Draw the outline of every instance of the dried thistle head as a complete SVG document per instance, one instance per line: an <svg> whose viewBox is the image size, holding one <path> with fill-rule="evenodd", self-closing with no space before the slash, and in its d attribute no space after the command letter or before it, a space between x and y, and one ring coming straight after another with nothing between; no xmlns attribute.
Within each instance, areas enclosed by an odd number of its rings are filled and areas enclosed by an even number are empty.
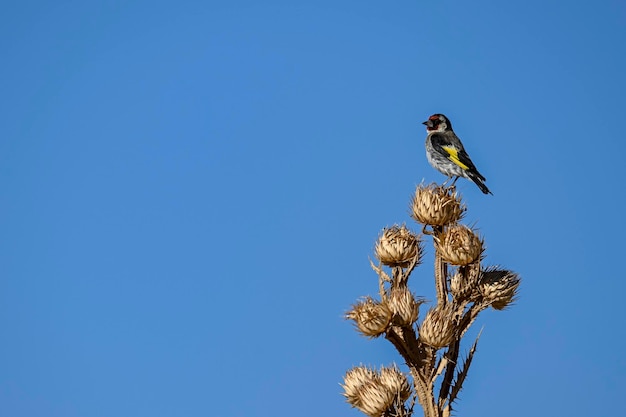
<svg viewBox="0 0 626 417"><path fill-rule="evenodd" d="M407 378L395 365L391 367L381 367L380 374L380 380L382 384L388 388L388 390L395 394L394 397L399 400L398 405L403 403L411 396L411 389Z"/></svg>
<svg viewBox="0 0 626 417"><path fill-rule="evenodd" d="M364 335L371 338L378 337L384 333L391 320L392 314L386 303L382 303L374 300L369 296L353 305L352 309L346 314L346 318L354 321L359 331Z"/></svg>
<svg viewBox="0 0 626 417"><path fill-rule="evenodd" d="M452 303L442 305L438 305L428 311L419 329L419 339L424 343L432 347L439 349L447 346L454 341L458 318Z"/></svg>
<svg viewBox="0 0 626 417"><path fill-rule="evenodd" d="M344 377L344 383L342 385L347 402L369 416L374 417L380 417L387 409L391 407L397 395L381 382L380 374L377 371L360 366L349 370Z"/></svg>
<svg viewBox="0 0 626 417"><path fill-rule="evenodd" d="M483 242L470 228L464 225L454 224L449 227L435 239L437 248L444 261L453 265L468 265L478 260L483 251Z"/></svg>
<svg viewBox="0 0 626 417"><path fill-rule="evenodd" d="M484 270L481 275L480 284L480 290L483 296L484 301L497 310L503 310L515 301L521 280L517 274L511 271L498 269L494 267Z"/></svg>
<svg viewBox="0 0 626 417"><path fill-rule="evenodd" d="M475 262L468 265L459 267L450 280L450 291L454 298L456 300L460 302L472 300L479 291L479 283L481 275L480 262Z"/></svg>
<svg viewBox="0 0 626 417"><path fill-rule="evenodd" d="M379 237L375 247L375 253L377 258L384 264L391 267L399 266L405 267L417 256L421 258L422 251L419 238L403 225L401 226L395 225L389 228L385 228Z"/></svg>
<svg viewBox="0 0 626 417"><path fill-rule="evenodd" d="M357 400L359 389L361 386L378 378L376 371L364 366L358 366L347 371L344 377L344 384L341 385L344 389L344 395L351 404Z"/></svg>
<svg viewBox="0 0 626 417"><path fill-rule="evenodd" d="M431 184L427 186L420 184L417 188L411 204L411 217L420 223L433 226L443 226L452 223L458 222L463 216L465 212L465 206L461 203L461 199L452 189L443 187L436 184Z"/></svg>
<svg viewBox="0 0 626 417"><path fill-rule="evenodd" d="M387 303L392 313L392 321L395 325L402 326L410 326L418 319L419 307L423 302L421 299L417 300L406 286L406 284L391 288Z"/></svg>

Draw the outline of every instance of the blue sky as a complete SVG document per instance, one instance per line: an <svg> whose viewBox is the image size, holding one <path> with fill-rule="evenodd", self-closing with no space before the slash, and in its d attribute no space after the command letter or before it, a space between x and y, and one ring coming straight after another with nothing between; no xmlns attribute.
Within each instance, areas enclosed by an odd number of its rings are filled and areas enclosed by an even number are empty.
<svg viewBox="0 0 626 417"><path fill-rule="evenodd" d="M488 264L499 264L519 272L524 279L518 304L506 312L486 311L472 330L485 329L458 407L459 415L508 416L548 415L609 416L626 388L624 309L625 275L618 262L624 255L623 183L626 7L622 1L431 2L409 1L119 1L4 2L0 11L0 246L0 415L13 417L272 416L362 415L345 404L338 384L347 368L361 363L379 366L401 361L387 341L361 338L341 316L358 297L376 293L376 277L367 263L380 228L403 221L418 231L408 216L408 203L416 183L444 180L425 160L423 120L433 113L446 113L495 196L485 196L468 181L458 181L469 210L467 217L486 238ZM416 294L433 297L431 254L413 275L411 287Z"/></svg>

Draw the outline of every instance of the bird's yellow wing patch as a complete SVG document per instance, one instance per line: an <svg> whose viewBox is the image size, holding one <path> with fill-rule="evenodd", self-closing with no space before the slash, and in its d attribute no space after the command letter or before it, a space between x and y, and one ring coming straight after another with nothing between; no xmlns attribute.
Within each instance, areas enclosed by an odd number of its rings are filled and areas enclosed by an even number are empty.
<svg viewBox="0 0 626 417"><path fill-rule="evenodd" d="M469 166L467 166L460 161L458 155L458 150L452 147L447 146L443 146L442 149L446 151L449 155L449 159L455 164L465 170L467 170Z"/></svg>

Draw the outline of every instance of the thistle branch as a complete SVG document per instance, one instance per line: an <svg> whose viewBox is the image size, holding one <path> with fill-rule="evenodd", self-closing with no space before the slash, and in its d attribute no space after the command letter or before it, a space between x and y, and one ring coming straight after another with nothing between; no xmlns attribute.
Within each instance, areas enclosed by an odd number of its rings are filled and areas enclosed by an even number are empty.
<svg viewBox="0 0 626 417"><path fill-rule="evenodd" d="M451 405L457 397L458 393L461 391L463 382L464 382L470 367L474 354L476 351L478 341L482 333L482 329L481 329L469 352L467 357L464 362L461 370L458 374L449 397L448 403Z"/></svg>
<svg viewBox="0 0 626 417"><path fill-rule="evenodd" d="M439 407L441 408L445 403L445 401L448 396L451 387L458 358L460 345L460 339L456 339L448 348L446 353L444 355L447 359L447 363L444 378L441 384L439 396Z"/></svg>

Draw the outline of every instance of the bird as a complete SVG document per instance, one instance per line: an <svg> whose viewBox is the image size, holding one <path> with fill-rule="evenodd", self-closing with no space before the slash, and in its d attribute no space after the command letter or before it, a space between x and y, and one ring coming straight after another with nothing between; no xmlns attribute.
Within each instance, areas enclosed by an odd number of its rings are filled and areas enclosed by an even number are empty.
<svg viewBox="0 0 626 417"><path fill-rule="evenodd" d="M484 194L493 194L484 183L486 179L477 169L465 150L463 145L453 130L451 122L445 115L437 113L432 115L422 124L426 125L427 133L425 145L427 158L429 162L434 168L448 177L444 185L454 176L454 179L451 185L454 185L459 177L463 177L474 182Z"/></svg>

